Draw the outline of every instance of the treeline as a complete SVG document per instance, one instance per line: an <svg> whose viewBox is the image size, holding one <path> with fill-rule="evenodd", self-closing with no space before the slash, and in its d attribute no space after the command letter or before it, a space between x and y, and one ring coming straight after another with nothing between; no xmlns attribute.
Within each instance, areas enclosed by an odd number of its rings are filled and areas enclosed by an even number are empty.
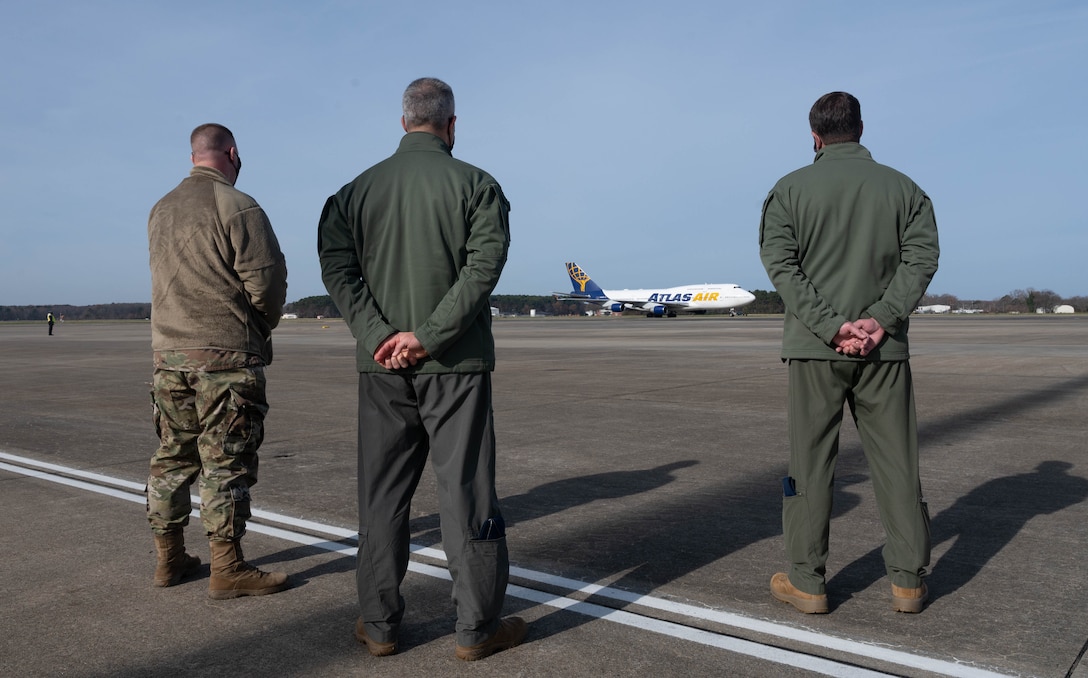
<svg viewBox="0 0 1088 678"><path fill-rule="evenodd" d="M284 308L284 314L294 314L301 318L339 318L341 315L329 295L307 297L287 304Z"/></svg>
<svg viewBox="0 0 1088 678"><path fill-rule="evenodd" d="M577 302L557 301L553 296L513 295L495 295L490 298L490 306L498 308L501 315L529 315L532 310L539 315L580 315L583 311L583 305ZM329 295L307 297L285 305L284 312L296 315L301 318L337 318L342 317Z"/></svg>
<svg viewBox="0 0 1088 678"><path fill-rule="evenodd" d="M64 305L0 306L0 321L45 321L49 313L53 314L56 320L129 320L146 319L150 317L151 303L113 303L83 306Z"/></svg>
<svg viewBox="0 0 1088 678"><path fill-rule="evenodd" d="M529 295L493 295L490 299L491 306L499 309L500 315L529 315L534 311L539 315L565 316L580 315L588 308L580 302L556 300L553 296Z"/></svg>
<svg viewBox="0 0 1088 678"><path fill-rule="evenodd" d="M1072 306L1075 312L1088 312L1088 296L1063 297L1050 289L1038 290L1032 288L1014 290L998 299L990 300L965 300L950 294L926 294L920 305L947 305L953 310L975 310L990 313L1046 313L1053 312L1054 308L1061 305Z"/></svg>
<svg viewBox="0 0 1088 678"><path fill-rule="evenodd" d="M750 304L739 310L747 314L781 314L785 312L785 305L777 291L751 290L756 299Z"/></svg>

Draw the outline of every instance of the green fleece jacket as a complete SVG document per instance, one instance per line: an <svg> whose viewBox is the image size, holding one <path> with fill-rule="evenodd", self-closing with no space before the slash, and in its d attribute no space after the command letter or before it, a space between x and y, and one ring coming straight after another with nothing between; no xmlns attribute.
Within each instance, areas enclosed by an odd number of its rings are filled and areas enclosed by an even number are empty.
<svg viewBox="0 0 1088 678"><path fill-rule="evenodd" d="M431 356L415 366L398 372L421 373L483 372L493 370L495 359L489 299L506 261L509 245L509 204L497 182L488 173L452 157L450 147L437 136L422 131L405 134L395 154L367 170L327 200L318 226L318 250L324 284L357 340L357 367L360 372L387 372L372 357L381 342L396 331L412 331Z"/></svg>
<svg viewBox="0 0 1088 678"><path fill-rule="evenodd" d="M154 351L173 351L191 349L221 349L259 355L266 364L272 361L271 331L280 320L287 290L287 272L284 257L266 214L254 199L233 187L219 170L196 165L188 177L154 206L149 216L148 231L152 288L152 343Z"/></svg>
<svg viewBox="0 0 1088 678"><path fill-rule="evenodd" d="M813 164L792 172L778 181L764 202L760 227L760 255L765 268L786 306L782 352L782 359L862 360L885 361L909 359L908 332L909 316L923 296L938 266L939 248L936 222L930 199L908 176L875 162L868 150L856 142L827 145L817 153ZM864 358L838 355L830 343L844 322L871 317L881 324L887 334L879 347Z"/></svg>

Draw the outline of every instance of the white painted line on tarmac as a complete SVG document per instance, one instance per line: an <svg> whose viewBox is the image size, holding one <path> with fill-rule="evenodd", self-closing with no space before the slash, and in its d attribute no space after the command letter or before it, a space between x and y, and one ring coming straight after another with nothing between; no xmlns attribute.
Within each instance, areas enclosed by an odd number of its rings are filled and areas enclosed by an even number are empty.
<svg viewBox="0 0 1088 678"><path fill-rule="evenodd" d="M868 678L885 677L894 675L853 666L811 655L796 652L720 634L676 623L563 597L556 597L547 593L510 584L508 594L545 605L575 612L592 617L706 646L714 647L738 654L831 676L846 678Z"/></svg>
<svg viewBox="0 0 1088 678"><path fill-rule="evenodd" d="M511 567L511 576L575 592L610 599L735 628L742 629L900 666L914 668L956 678L1007 678L1007 675L968 665L934 659L871 644L830 636L723 611L689 605L517 567ZM658 619L511 584L507 594L529 601L768 661L841 678L865 678L891 675ZM1 452L0 458L19 465L0 463L0 469L137 503L145 503L143 484ZM353 557L356 552L356 546L252 521L247 530ZM329 536L337 540L357 541L357 531L256 509L252 511L253 518ZM438 579L451 580L447 569L410 560L408 570ZM411 545L412 553L444 561L446 556L440 549ZM199 497L191 496L192 503L199 504ZM191 515L199 516L195 508Z"/></svg>

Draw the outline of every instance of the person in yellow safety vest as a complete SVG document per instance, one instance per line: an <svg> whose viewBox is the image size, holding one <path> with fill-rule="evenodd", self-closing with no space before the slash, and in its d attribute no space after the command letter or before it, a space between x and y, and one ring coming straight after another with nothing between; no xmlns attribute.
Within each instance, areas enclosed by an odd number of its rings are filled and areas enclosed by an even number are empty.
<svg viewBox="0 0 1088 678"><path fill-rule="evenodd" d="M55 321L54 315L50 311L47 315L48 333L51 337L53 334L53 329Z"/></svg>

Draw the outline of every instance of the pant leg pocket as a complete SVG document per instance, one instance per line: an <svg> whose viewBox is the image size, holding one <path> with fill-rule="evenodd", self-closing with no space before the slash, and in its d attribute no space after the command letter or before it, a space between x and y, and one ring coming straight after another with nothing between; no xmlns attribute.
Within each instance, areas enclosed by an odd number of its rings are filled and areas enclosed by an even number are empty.
<svg viewBox="0 0 1088 678"><path fill-rule="evenodd" d="M497 628L509 579L509 559L506 537L485 540L477 539L467 540L462 551L461 561L454 584L454 600L458 610L458 621L459 641L478 636L472 644L485 639Z"/></svg>

